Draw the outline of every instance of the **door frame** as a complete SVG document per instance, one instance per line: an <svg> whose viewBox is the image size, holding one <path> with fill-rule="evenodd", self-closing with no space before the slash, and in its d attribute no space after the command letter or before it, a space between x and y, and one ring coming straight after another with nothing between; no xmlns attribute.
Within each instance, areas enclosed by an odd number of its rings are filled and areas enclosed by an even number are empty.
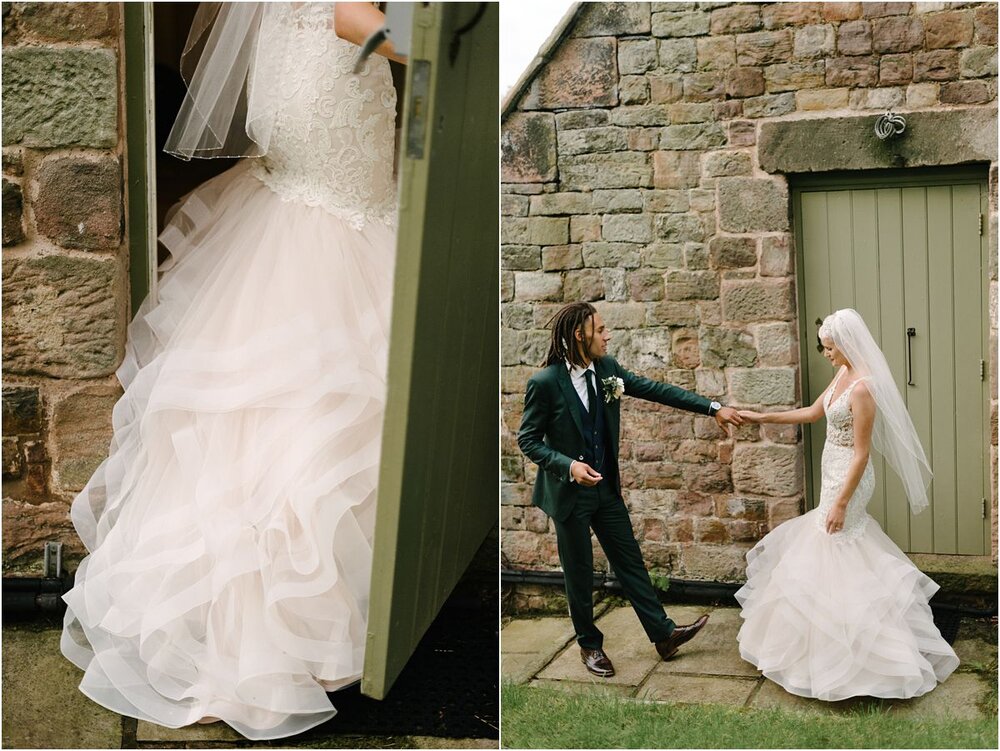
<svg viewBox="0 0 1000 751"><path fill-rule="evenodd" d="M980 345L987 370L983 382L988 385L991 359L997 355L989 349L989 234L987 224L989 213L989 163L981 162L951 166L787 174L791 203L793 239L795 248L796 318L799 329L799 387L803 405L808 398L809 368L807 348L815 346L810 334L815 323L806 320L803 235L801 198L804 193L818 191L969 184L981 185L979 209L982 223L980 238L980 276L983 324ZM984 499L983 550L989 555L992 545L988 511L991 490L990 451L989 388L983 387L982 409L985 416L981 438ZM810 430L802 429L805 473L804 482L805 510L810 510L818 506L818 488L814 487L813 441Z"/></svg>

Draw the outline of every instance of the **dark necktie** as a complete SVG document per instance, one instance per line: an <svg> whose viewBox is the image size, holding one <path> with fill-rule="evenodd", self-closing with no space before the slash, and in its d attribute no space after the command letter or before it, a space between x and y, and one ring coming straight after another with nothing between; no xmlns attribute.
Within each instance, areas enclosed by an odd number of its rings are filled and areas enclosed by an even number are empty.
<svg viewBox="0 0 1000 751"><path fill-rule="evenodd" d="M585 373L588 395L589 405L587 409L592 418L595 414L597 407L597 396L594 383L594 371L587 369Z"/></svg>

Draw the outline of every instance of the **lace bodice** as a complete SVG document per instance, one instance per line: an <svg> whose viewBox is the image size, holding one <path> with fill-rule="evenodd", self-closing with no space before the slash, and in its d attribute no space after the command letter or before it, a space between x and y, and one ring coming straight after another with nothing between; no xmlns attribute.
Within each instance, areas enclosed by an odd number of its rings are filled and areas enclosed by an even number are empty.
<svg viewBox="0 0 1000 751"><path fill-rule="evenodd" d="M360 47L339 38L333 28L333 3L305 3L298 7L290 6L278 19L287 48L261 57L277 67L259 79L275 89L264 94L276 98L276 113L266 156L251 160L251 172L284 199L321 207L361 230L368 221L395 225L396 191L392 170L394 146L396 96L387 59L372 54L358 75L351 73ZM261 45L273 43L261 38Z"/></svg>
<svg viewBox="0 0 1000 751"><path fill-rule="evenodd" d="M820 503L816 517L818 525L825 530L827 514L834 504L841 489L853 456L854 438L853 414L850 409L850 394L861 379L854 380L835 400L833 396L843 373L835 379L824 400L824 409L827 421L827 432L822 458L822 482ZM846 510L843 530L832 536L841 540L854 540L861 536L871 517L867 513L866 508L874 490L875 480L870 456L868 463Z"/></svg>

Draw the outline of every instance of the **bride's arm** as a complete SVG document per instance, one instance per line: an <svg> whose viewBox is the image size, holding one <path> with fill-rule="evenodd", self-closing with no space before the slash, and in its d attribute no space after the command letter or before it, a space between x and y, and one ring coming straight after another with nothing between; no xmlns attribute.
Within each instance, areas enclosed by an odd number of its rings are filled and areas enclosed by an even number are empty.
<svg viewBox="0 0 1000 751"><path fill-rule="evenodd" d="M380 29L385 23L385 15L371 3L361 2L336 2L334 6L334 29L338 37L361 47L367 38ZM406 56L397 54L391 39L388 39L376 48L375 52L397 62L406 63Z"/></svg>
<svg viewBox="0 0 1000 751"><path fill-rule="evenodd" d="M819 396L811 406L797 409L770 413L762 413L749 410L740 410L739 415L744 418L756 423L796 424L815 423L823 416L823 400L830 385Z"/></svg>
<svg viewBox="0 0 1000 751"><path fill-rule="evenodd" d="M854 435L853 455L847 471L840 491L827 518L827 532L832 533L842 529L847 506L857 487L868 463L870 452L872 430L875 416L875 402L864 382L860 382L854 388L850 396L850 406L853 417Z"/></svg>

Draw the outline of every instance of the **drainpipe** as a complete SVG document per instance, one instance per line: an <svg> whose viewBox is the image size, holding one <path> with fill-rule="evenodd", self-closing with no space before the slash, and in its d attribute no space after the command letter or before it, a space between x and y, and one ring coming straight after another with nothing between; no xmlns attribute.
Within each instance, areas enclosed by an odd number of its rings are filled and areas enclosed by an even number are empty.
<svg viewBox="0 0 1000 751"><path fill-rule="evenodd" d="M62 542L46 542L44 550L44 565L45 575L41 577L2 577L2 604L4 621L13 620L29 620L36 617L49 616L61 616L65 611L66 605L61 596L72 588L74 575L63 571L61 558L62 550Z"/></svg>

